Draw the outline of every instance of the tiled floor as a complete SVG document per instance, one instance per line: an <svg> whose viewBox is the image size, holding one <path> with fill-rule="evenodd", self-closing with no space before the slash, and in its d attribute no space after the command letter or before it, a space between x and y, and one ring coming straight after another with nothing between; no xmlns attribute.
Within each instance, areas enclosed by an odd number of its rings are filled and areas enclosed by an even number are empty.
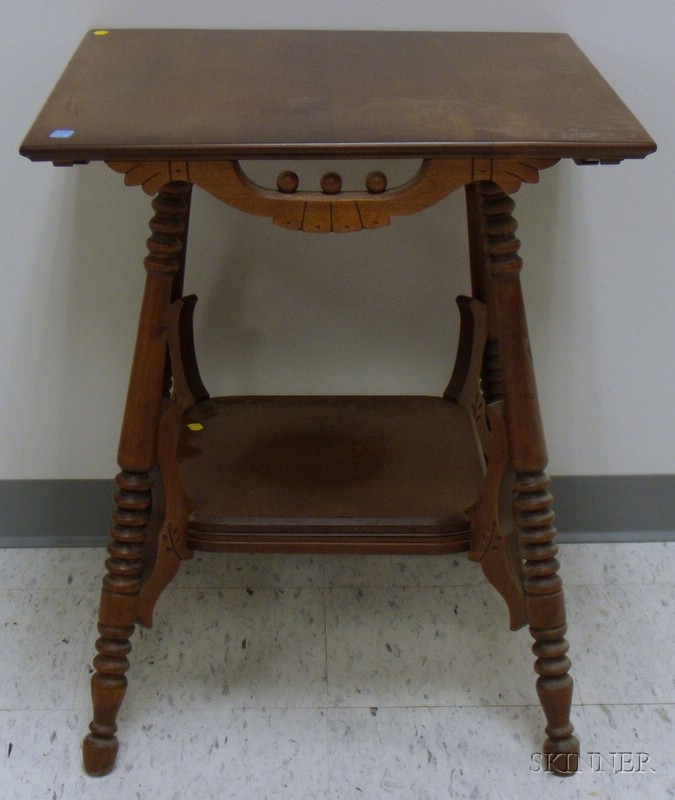
<svg viewBox="0 0 675 800"><path fill-rule="evenodd" d="M79 746L90 717L88 690L102 554L101 550L0 550L0 796L19 800L90 798L98 800L188 799L401 800L539 798L658 799L675 797L675 543L628 545L562 545L562 572L566 585L575 690L573 719L582 743L582 772L566 780L542 773L536 753L543 738L543 715L537 701L528 631L509 632L503 602L465 555L437 558L230 556L199 557L187 564L159 601L154 629L136 632L129 688L120 721L121 747L116 770L104 779L90 779L82 773Z"/></svg>

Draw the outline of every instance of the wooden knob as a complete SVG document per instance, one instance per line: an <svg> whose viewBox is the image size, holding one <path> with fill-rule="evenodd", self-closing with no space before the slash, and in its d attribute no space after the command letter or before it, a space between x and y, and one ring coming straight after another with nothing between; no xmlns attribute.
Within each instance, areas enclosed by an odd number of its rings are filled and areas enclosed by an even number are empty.
<svg viewBox="0 0 675 800"><path fill-rule="evenodd" d="M365 181L367 190L371 193L376 194L384 192L387 187L387 176L382 172L378 170L369 173L366 177Z"/></svg>
<svg viewBox="0 0 675 800"><path fill-rule="evenodd" d="M299 178L295 172L287 170L282 172L281 172L277 178L277 187L281 193L291 194L297 191L299 184Z"/></svg>
<svg viewBox="0 0 675 800"><path fill-rule="evenodd" d="M326 172L321 179L321 188L324 193L331 195L339 193L342 188L342 178L337 172Z"/></svg>

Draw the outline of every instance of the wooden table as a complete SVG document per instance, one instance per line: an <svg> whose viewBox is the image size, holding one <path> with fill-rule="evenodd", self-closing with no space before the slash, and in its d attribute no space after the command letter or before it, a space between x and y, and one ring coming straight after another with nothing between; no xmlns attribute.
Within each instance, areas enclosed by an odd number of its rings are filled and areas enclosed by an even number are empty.
<svg viewBox="0 0 675 800"><path fill-rule="evenodd" d="M124 693L134 624L150 625L157 597L193 551L440 553L468 550L508 605L512 630L528 624L534 640L538 692L547 720L545 750L551 770L568 775L577 769L579 747L569 717L572 695L562 586L558 571L546 456L519 276L521 265L511 194L563 158L590 165L644 157L656 148L649 136L568 36L560 34L169 30L116 30L88 32L24 141L20 152L33 160L68 166L100 159L154 198L146 262L147 278L121 436L113 528L101 598L93 693L94 719L84 743L84 767L95 776L112 770L117 752L116 718ZM194 184L241 211L265 217L290 230L339 233L378 228L428 207L459 188L466 190L472 296L459 298L460 333L456 362L443 397L210 397L198 373L192 334L194 297L183 292L190 196ZM338 171L326 173L317 187L299 187L297 175L283 168L274 188L256 186L241 169L239 160L305 158L364 159L364 188L345 191ZM389 188L383 172L366 172L368 157L422 159L417 175L405 185Z"/></svg>

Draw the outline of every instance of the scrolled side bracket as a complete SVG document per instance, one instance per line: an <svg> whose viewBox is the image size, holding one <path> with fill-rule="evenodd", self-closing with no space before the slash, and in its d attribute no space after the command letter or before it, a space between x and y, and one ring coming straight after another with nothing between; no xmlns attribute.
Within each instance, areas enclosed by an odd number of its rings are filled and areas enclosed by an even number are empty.
<svg viewBox="0 0 675 800"><path fill-rule="evenodd" d="M373 229L389 225L391 217L413 214L432 206L457 189L477 181L493 181L509 194L517 191L522 182L536 183L540 171L557 163L557 159L449 159L424 159L417 173L410 181L398 187L387 189L385 176L380 173L371 173L366 180L367 191L341 191L341 178L335 173L328 173L322 181L322 191L297 191L296 181L288 179L293 173L282 173L284 179L277 190L261 187L249 179L236 160L208 161L106 162L111 169L125 174L125 185L140 185L147 194L155 194L166 183L177 180L186 181L199 186L223 202L246 213L271 218L274 223L287 229L318 233L335 232L352 232L364 229Z"/></svg>

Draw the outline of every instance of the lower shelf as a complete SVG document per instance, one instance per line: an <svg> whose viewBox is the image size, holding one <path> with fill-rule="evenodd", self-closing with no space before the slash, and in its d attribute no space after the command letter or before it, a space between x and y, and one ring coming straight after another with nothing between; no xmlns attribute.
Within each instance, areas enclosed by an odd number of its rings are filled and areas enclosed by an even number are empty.
<svg viewBox="0 0 675 800"><path fill-rule="evenodd" d="M370 550L380 552L450 551L468 549L470 524L468 513L477 498L483 478L483 463L472 418L466 409L441 398L410 396L348 396L229 397L209 399L187 410L180 420L177 455L181 483L194 508L188 522L188 547L205 550Z"/></svg>

